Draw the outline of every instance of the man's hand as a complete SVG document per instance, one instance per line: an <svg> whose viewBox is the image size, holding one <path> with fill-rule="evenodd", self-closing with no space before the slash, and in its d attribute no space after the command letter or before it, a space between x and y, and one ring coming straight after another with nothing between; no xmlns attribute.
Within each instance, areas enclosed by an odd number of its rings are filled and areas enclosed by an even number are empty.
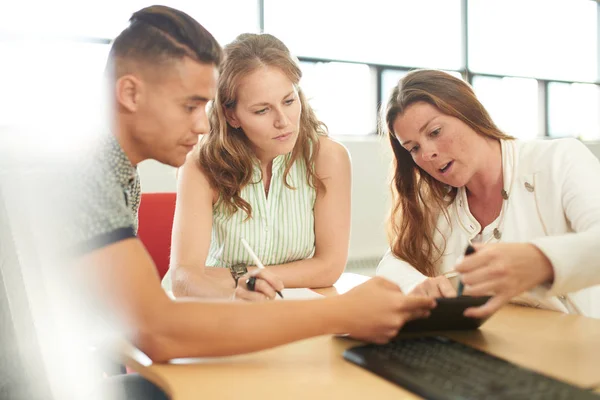
<svg viewBox="0 0 600 400"><path fill-rule="evenodd" d="M430 316L430 311L436 304L433 298L420 296L405 296L396 284L381 277L375 277L340 296L347 303L345 307L347 311L346 322L348 326L347 332L351 337L361 340L383 344L396 336L401 328L407 321L418 318L424 318Z"/></svg>

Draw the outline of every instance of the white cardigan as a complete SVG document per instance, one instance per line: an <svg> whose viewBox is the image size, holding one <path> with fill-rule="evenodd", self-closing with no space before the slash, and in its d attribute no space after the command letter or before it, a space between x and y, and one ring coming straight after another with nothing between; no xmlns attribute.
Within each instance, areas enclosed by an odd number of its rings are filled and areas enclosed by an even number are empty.
<svg viewBox="0 0 600 400"><path fill-rule="evenodd" d="M600 285L600 273L600 161L577 139L556 139L552 140L516 141L502 141L502 155L504 187L509 196L498 219L484 230L483 234L499 225L502 242L529 242L537 246L550 260L554 269L554 283L548 288L539 287L513 300L530 305L573 313L572 301L584 315L600 318ZM437 266L439 275L452 270L470 241L474 239L482 228L469 211L464 188L459 188L457 199L448 207L449 221L442 215L438 221L439 232L434 235L435 243L442 247L446 237L445 251ZM416 286L427 278L406 262L398 259L388 249L377 269L377 274L396 282L406 294Z"/></svg>

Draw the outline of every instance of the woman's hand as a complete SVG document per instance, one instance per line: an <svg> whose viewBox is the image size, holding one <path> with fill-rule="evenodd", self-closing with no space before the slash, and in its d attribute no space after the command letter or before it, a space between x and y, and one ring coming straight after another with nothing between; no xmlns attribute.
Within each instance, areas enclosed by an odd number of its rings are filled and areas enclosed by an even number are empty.
<svg viewBox="0 0 600 400"><path fill-rule="evenodd" d="M282 291L284 287L282 280L267 269L256 269L245 274L238 279L238 284L235 290L233 298L250 301L273 300L277 294L276 291ZM251 278L255 278L253 288Z"/></svg>
<svg viewBox="0 0 600 400"><path fill-rule="evenodd" d="M415 287L410 293L412 295L416 295L432 297L436 298L443 297L457 297L457 292L456 290L448 278L442 275L442 276L435 277L426 279L425 281Z"/></svg>
<svg viewBox="0 0 600 400"><path fill-rule="evenodd" d="M476 252L466 257L456 267L456 271L462 274L461 279L465 286L464 295L476 296L492 295L491 299L482 306L465 310L465 316L477 318L488 317L514 297L543 283L552 283L554 279L554 272L549 259L533 244L525 243L497 243L486 245L475 245Z"/></svg>

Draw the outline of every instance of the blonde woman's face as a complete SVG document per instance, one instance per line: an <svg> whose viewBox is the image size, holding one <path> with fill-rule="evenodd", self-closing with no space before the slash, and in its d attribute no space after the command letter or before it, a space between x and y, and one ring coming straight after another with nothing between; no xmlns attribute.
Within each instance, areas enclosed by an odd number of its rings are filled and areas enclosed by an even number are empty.
<svg viewBox="0 0 600 400"><path fill-rule="evenodd" d="M252 144L253 148L259 159L267 159L291 152L297 140L300 125L301 105L296 87L293 83L280 69L272 67L264 67L253 72L242 79L238 88L236 108L228 114L228 121L232 126L237 128L241 127Z"/></svg>

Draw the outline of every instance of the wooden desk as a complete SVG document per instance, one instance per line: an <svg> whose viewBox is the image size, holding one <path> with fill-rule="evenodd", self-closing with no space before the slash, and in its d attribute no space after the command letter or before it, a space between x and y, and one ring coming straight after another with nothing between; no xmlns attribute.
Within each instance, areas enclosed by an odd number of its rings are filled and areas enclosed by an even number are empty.
<svg viewBox="0 0 600 400"><path fill-rule="evenodd" d="M341 355L345 349L361 343L349 339L323 336L247 355L221 358L175 360L170 364L137 363L135 357L129 363L142 374L164 388L174 400L182 400L202 398L237 399L241 397L261 399L304 399L308 398L347 399L418 399L415 395L344 360ZM452 338L519 364L582 387L598 387L600 392L600 320L511 305L500 310L477 331L446 333ZM368 278L353 274L345 274L333 288L317 290L323 294L330 295L343 292Z"/></svg>

